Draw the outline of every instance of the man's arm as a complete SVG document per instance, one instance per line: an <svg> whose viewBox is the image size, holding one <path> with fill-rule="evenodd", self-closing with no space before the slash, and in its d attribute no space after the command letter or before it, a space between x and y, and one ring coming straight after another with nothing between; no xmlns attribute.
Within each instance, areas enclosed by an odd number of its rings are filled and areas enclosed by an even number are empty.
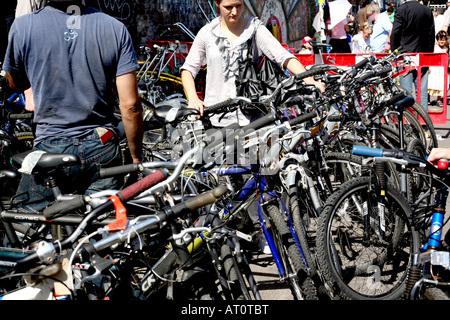
<svg viewBox="0 0 450 320"><path fill-rule="evenodd" d="M138 94L137 83L135 72L131 72L118 76L116 79L116 84L118 93L123 125L128 142L133 163L140 163L142 160L142 145L144 129L142 108Z"/></svg>

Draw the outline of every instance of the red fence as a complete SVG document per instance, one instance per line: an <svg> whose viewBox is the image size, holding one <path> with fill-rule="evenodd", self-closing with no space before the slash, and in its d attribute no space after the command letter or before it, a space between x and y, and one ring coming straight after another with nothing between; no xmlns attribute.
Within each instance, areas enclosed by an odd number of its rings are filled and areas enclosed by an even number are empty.
<svg viewBox="0 0 450 320"><path fill-rule="evenodd" d="M410 55L414 57L415 67L419 70L424 67L443 67L443 80L444 85L443 100L443 107L442 111L435 111L429 110L428 112L434 124L445 124L449 119L447 117L447 99L448 77L448 67L449 59L447 54L443 53L411 53ZM355 64L368 55L369 54L364 54L324 53L321 60L319 54L294 54L305 66L312 65L316 63L324 63L339 66L350 66ZM421 83L420 72L419 72L417 92L420 92ZM376 58L378 58L388 54L375 54ZM420 102L420 94L416 101Z"/></svg>

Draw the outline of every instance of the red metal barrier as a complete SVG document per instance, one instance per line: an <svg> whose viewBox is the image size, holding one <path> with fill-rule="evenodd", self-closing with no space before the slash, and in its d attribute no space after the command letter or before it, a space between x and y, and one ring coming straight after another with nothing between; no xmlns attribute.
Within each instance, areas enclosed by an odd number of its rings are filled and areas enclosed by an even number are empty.
<svg viewBox="0 0 450 320"><path fill-rule="evenodd" d="M444 78L443 111L428 111L434 124L445 124L449 119L447 117L447 99L448 77L448 67L449 59L447 54L443 53L411 53L410 55L415 57L415 67L420 71L422 67L444 67ZM375 55L376 59L388 55L384 53L377 53L371 54L363 53L359 54L341 53L324 53L320 56L319 54L295 54L295 55L303 65L307 66L319 63L324 63L339 66L350 66L355 64L368 55ZM192 42L180 42L180 47L177 54L177 59L181 60L180 63L187 54L192 46ZM151 40L146 45L151 47L155 44L160 45L167 45L168 41L155 41ZM421 83L420 72L419 72L417 92L420 92ZM284 47L292 52L295 50L283 44ZM416 101L420 102L420 94ZM173 68L173 62L171 62L170 67Z"/></svg>
<svg viewBox="0 0 450 320"><path fill-rule="evenodd" d="M448 77L448 67L449 59L447 54L443 53L410 53L409 55L414 56L416 67L420 72L422 67L443 67L444 71L444 77L443 81L444 85L443 104L443 111L433 111L429 110L428 112L434 124L445 124L449 119L447 117L447 99ZM334 53L324 53L321 60L320 54L295 54L302 64L306 66L316 63L324 63L339 66L350 66L355 64L368 55L369 54L356 54ZM388 55L386 54L381 53L377 54L371 54L378 58ZM417 92L420 92L421 82L419 71L418 86ZM420 94L416 101L420 102Z"/></svg>

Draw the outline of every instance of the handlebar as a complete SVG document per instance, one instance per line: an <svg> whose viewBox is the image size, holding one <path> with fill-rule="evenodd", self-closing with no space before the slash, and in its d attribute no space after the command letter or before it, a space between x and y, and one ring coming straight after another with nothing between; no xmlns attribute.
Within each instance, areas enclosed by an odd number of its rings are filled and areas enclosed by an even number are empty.
<svg viewBox="0 0 450 320"><path fill-rule="evenodd" d="M377 148L373 148L371 147L354 145L352 149L352 154L355 155L370 157L374 157L376 161L388 161L392 162L409 167L418 167L425 168L433 174L441 178L450 177L450 171L447 170L448 165L448 161L444 159L438 160L438 169L431 163L428 160L402 150L391 149ZM447 163L443 166L442 162Z"/></svg>
<svg viewBox="0 0 450 320"><path fill-rule="evenodd" d="M97 242L93 245L96 250L101 250L117 243L125 241L139 233L157 225L158 223L172 219L174 219L184 212L198 209L207 205L211 204L224 195L229 190L224 185L220 185L214 189L203 193L182 203L176 205L172 207L167 207L157 214L149 216L142 221L142 217L136 218L132 228L128 228L120 232L113 233ZM71 235L63 241L55 244L45 242L41 242L35 252L17 261L16 266L17 270L23 270L30 267L34 263L55 253L57 247L62 250L72 246L88 224L100 215L111 208L113 202L109 201L96 208L85 218ZM156 172L150 180L154 183L161 174ZM139 184L141 188L150 183L148 182ZM133 190L139 188L134 185Z"/></svg>
<svg viewBox="0 0 450 320"><path fill-rule="evenodd" d="M28 113L18 113L10 114L7 116L8 120L22 120L33 119L34 115L33 111Z"/></svg>
<svg viewBox="0 0 450 320"><path fill-rule="evenodd" d="M236 98L231 98L216 104L210 105L205 108L204 109L203 116L206 116L215 114L219 114L225 112L229 112L238 107L243 103L247 104L251 104L253 102L249 99L244 97L234 97Z"/></svg>

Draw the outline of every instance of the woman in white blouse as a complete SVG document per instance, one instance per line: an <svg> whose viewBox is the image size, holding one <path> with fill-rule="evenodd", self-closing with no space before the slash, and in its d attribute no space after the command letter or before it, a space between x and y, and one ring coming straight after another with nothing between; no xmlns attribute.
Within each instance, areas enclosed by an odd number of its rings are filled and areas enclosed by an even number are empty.
<svg viewBox="0 0 450 320"><path fill-rule="evenodd" d="M258 50L258 54L263 53L270 59L282 67L287 68L291 73L296 74L306 71L304 67L295 56L282 47L280 43L262 23L259 19L253 17L247 18L241 17L244 10L244 0L215 0L216 4L220 11L220 15L202 28L197 34L189 53L183 66L181 75L183 84L189 103L189 107L197 109L202 114L205 107L236 96L236 86L235 82L238 70L239 63L247 54L247 40L251 38L255 31L256 46ZM251 119L238 110L226 115L219 123L218 116L210 118L213 126L222 127L236 122L240 125L247 125ZM196 91L194 79L205 61L207 66L205 97L204 101L200 100ZM326 89L324 83L318 82L309 77L305 82L316 85L322 92Z"/></svg>

